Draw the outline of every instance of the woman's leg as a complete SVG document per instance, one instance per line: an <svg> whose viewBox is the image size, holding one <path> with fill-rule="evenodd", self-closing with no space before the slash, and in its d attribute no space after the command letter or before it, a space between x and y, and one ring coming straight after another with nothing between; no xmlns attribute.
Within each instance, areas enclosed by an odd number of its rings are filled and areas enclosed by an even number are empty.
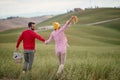
<svg viewBox="0 0 120 80"><path fill-rule="evenodd" d="M58 61L59 61L59 65L61 65L61 54L59 53L57 53Z"/></svg>
<svg viewBox="0 0 120 80"><path fill-rule="evenodd" d="M61 64L63 64L64 65L66 61L66 53L62 54L61 55Z"/></svg>
<svg viewBox="0 0 120 80"><path fill-rule="evenodd" d="M60 64L58 69L57 74L61 73L63 71L65 62L66 60L66 54L64 53L65 54L59 53L58 58L59 58L59 62Z"/></svg>

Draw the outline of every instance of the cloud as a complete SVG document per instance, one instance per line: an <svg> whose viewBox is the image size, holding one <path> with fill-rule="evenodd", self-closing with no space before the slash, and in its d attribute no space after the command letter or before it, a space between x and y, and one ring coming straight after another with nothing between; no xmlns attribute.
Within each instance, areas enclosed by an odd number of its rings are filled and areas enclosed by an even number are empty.
<svg viewBox="0 0 120 80"><path fill-rule="evenodd" d="M40 1L42 0L3 0L5 1L1 1L0 3L1 9L0 7L0 12L1 14L0 15L8 15L21 14L26 13L39 12L40 10L40 12L44 11L42 12L46 11L44 12L49 11L63 11L69 8L72 8L77 4L81 2L78 0L75 1L71 0L72 1L68 0L70 1L66 0L67 1L63 0L58 0L60 1L54 0L48 1L44 0Z"/></svg>
<svg viewBox="0 0 120 80"><path fill-rule="evenodd" d="M116 0L116 2L114 4L110 2L114 1L113 0L58 0L60 1L56 0L1 0L0 3L0 16L14 15L25 14L29 13L42 12L58 12L56 11L61 12L59 11L64 12L68 10L72 9L76 7L82 7L80 8L90 7L92 5L93 6L97 5L100 6L110 6L115 5L120 3L117 2L120 2L120 0ZM90 5L90 1L91 1L91 3Z"/></svg>

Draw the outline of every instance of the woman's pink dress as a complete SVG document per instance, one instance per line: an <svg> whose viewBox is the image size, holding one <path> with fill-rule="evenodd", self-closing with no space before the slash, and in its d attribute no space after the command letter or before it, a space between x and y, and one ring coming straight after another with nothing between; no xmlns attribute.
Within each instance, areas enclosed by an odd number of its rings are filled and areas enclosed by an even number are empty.
<svg viewBox="0 0 120 80"><path fill-rule="evenodd" d="M53 32L51 33L49 39L44 43L50 43L53 38L55 41L55 46L56 54L63 53L61 54L65 54L67 49L67 39L64 33L65 29L70 25L68 22L66 22L63 27L62 27L58 30L51 31Z"/></svg>

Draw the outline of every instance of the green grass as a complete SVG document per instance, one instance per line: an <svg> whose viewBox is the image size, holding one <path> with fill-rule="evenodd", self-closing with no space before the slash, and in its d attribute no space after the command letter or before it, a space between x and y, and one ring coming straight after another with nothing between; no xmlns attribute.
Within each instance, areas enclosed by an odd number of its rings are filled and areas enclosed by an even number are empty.
<svg viewBox="0 0 120 80"><path fill-rule="evenodd" d="M120 67L119 69L120 63L119 64L120 58L119 60L120 55L119 52L120 54L119 46L101 47L95 47L91 46L87 47L79 46L70 46L68 49L66 65L65 64L65 69L62 76L60 80L82 80L119 80L120 78ZM23 78L27 80L30 78L32 79L30 80L52 80L55 78L55 74L58 66L58 61L55 55L54 50L54 46L52 45L45 46L44 44L37 43L37 50L35 54L35 58L32 71L31 73L26 74L26 76L23 76L21 73L22 68L22 64L17 64L13 61L12 57L15 44L16 43L2 43L0 47L1 50L0 51L1 54L0 59L0 78L5 78L14 79ZM12 47L9 47L10 46Z"/></svg>
<svg viewBox="0 0 120 80"><path fill-rule="evenodd" d="M93 10L87 10L83 12L78 13L74 13L62 14L54 17L42 23L37 25L37 26L50 25L53 21L57 21L61 23L63 23L73 15L77 15L78 16L80 21L75 25L71 25L65 32L68 39L68 42L70 46L67 51L67 58L64 71L60 78L60 80L120 80L120 33L120 29L119 25L120 25L119 20L113 21L107 23L103 23L98 25L91 26L87 26L84 24L86 24L103 20L120 17L119 12L120 14L120 9L95 9ZM25 80L54 80L56 71L57 71L58 66L58 62L57 58L55 54L54 42L47 46L43 44L37 40L35 57L32 71L27 73L26 75L21 75L23 63L19 64L16 64L14 60L12 59L13 53L15 49L16 42L23 28L20 29L13 29L2 32L0 32L0 79L5 80L11 80L15 79L16 80L20 79ZM46 38L47 40L52 30L47 30L49 31L37 32L41 35ZM22 50L22 44L19 49Z"/></svg>
<svg viewBox="0 0 120 80"><path fill-rule="evenodd" d="M108 21L108 23L104 23L100 24L99 25L109 28L119 31L120 31L120 25L119 27L120 23L120 20L115 20L117 21L113 21L109 23Z"/></svg>

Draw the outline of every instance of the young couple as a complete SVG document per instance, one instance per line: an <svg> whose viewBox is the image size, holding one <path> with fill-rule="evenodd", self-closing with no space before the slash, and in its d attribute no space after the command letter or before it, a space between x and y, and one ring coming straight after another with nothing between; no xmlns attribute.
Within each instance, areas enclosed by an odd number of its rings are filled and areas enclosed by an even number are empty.
<svg viewBox="0 0 120 80"><path fill-rule="evenodd" d="M75 16L72 16L61 28L60 24L58 22L54 22L53 24L54 30L50 35L50 36L48 40L46 40L35 32L34 33L35 27L35 23L33 22L29 22L28 25L28 29L23 31L21 35L19 36L16 46L16 51L20 50L19 49L19 46L21 42L22 41L23 41L24 55L24 62L23 69L22 73L26 73L27 69L28 70L30 71L32 68L33 60L34 60L35 44L35 40L36 38L41 41L45 43L46 44L48 44L52 41L50 40L54 40L55 42L56 55L57 55L59 61L59 65L57 73L57 75L61 73L63 70L66 58L67 43L67 39L64 33L64 32L66 29L71 23L75 18Z"/></svg>

